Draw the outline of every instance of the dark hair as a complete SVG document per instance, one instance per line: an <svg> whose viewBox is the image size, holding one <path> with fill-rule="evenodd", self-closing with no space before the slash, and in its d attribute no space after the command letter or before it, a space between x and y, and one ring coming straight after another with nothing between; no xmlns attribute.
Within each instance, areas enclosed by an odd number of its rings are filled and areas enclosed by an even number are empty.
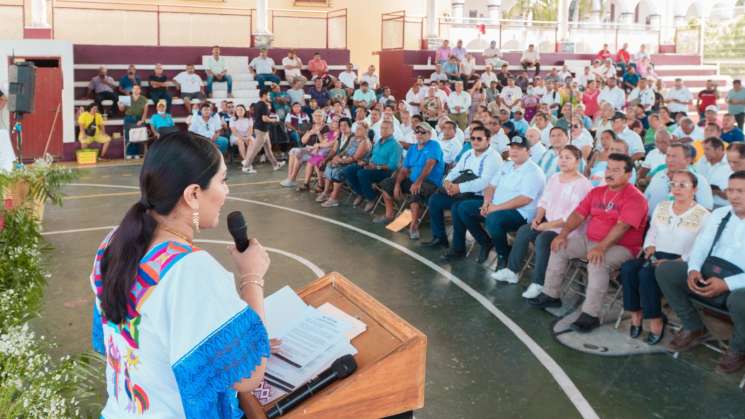
<svg viewBox="0 0 745 419"><path fill-rule="evenodd" d="M136 278L139 264L151 244L157 224L152 212L162 215L170 214L181 198L186 187L195 183L206 190L220 167L221 154L212 142L196 134L184 132L175 132L163 136L151 146L145 158L140 174L140 200L129 209L118 227L113 234L109 243L104 252L101 264L101 273L103 288L101 299L101 305L106 318L116 324L122 323L126 318L131 290Z"/></svg>
<svg viewBox="0 0 745 419"><path fill-rule="evenodd" d="M732 173L729 178L729 180L739 179L740 180L745 180L745 171L739 171Z"/></svg>
<svg viewBox="0 0 745 419"><path fill-rule="evenodd" d="M419 114L414 114L416 115L412 115L411 118L413 120L419 120L417 121L422 122L424 121L423 117ZM414 125L413 123L412 125Z"/></svg>
<svg viewBox="0 0 745 419"><path fill-rule="evenodd" d="M262 97L266 95L270 92L270 88L265 86L265 87L262 88L259 93L259 97Z"/></svg>
<svg viewBox="0 0 745 419"><path fill-rule="evenodd" d="M677 143L671 143L668 147L668 152L669 154L669 150L675 148L679 148L683 150L685 158L694 159L696 155L696 151L694 147L693 147L688 144L679 143L675 142Z"/></svg>
<svg viewBox="0 0 745 419"><path fill-rule="evenodd" d="M351 129L352 123L353 123L351 119L347 117L344 117L339 119L339 124L344 123L346 123Z"/></svg>
<svg viewBox="0 0 745 419"><path fill-rule="evenodd" d="M716 149L723 149L724 147L724 143L720 138L716 137L709 137L704 140L704 144L707 144L711 146Z"/></svg>
<svg viewBox="0 0 745 419"><path fill-rule="evenodd" d="M444 125L449 125L454 129L458 128L457 127L457 124L454 122L450 120L444 122Z"/></svg>
<svg viewBox="0 0 745 419"><path fill-rule="evenodd" d="M489 129L486 128L482 125L478 126L477 126L471 129L471 133L475 132L476 131L480 131L484 133L487 140L491 137L491 133Z"/></svg>
<svg viewBox="0 0 745 419"><path fill-rule="evenodd" d="M539 117L543 118L544 120L548 120L548 116L543 112L537 112L534 116L534 118Z"/></svg>
<svg viewBox="0 0 745 419"><path fill-rule="evenodd" d="M618 153L612 153L608 156L608 160L619 161L625 163L624 170L625 173L631 173L633 169L633 162L630 156Z"/></svg>
<svg viewBox="0 0 745 419"><path fill-rule="evenodd" d="M581 150L577 147L573 145L569 144L562 148L561 152L566 151L570 152L575 158L578 162L582 160L582 154Z"/></svg>
<svg viewBox="0 0 745 419"><path fill-rule="evenodd" d="M568 136L567 130L560 126L555 126L550 129L549 134L556 130L558 130L564 134L566 136Z"/></svg>
<svg viewBox="0 0 745 419"><path fill-rule="evenodd" d="M209 102L205 102L199 107L200 111L205 108L209 108L211 112L212 108L212 104Z"/></svg>
<svg viewBox="0 0 745 419"><path fill-rule="evenodd" d="M243 108L245 112L244 113L244 117L247 118L249 117L249 115L248 111L244 105L242 104L237 104L235 108L236 112L236 116L237 116L237 112L238 108Z"/></svg>
<svg viewBox="0 0 745 419"><path fill-rule="evenodd" d="M691 172L687 170L677 170L668 173L668 178L672 180L672 178L676 175L683 175L687 176L691 183L694 188L698 186L698 179L696 175Z"/></svg>
<svg viewBox="0 0 745 419"><path fill-rule="evenodd" d="M745 158L745 143L734 143L730 144L727 150L728 152L730 151L734 151L738 153L740 158Z"/></svg>
<svg viewBox="0 0 745 419"><path fill-rule="evenodd" d="M614 141L618 139L617 134L612 130L608 129L601 132L601 139L603 134L608 134L611 136L612 140L613 141Z"/></svg>

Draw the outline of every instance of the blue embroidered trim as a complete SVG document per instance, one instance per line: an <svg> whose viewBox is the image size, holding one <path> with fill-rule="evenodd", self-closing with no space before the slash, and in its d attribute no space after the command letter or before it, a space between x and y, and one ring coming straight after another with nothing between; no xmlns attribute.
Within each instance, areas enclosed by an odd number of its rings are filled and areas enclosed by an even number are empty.
<svg viewBox="0 0 745 419"><path fill-rule="evenodd" d="M246 307L211 334L172 366L179 389L186 418L191 419L216 418L227 419L240 418L243 414L239 408L235 390L232 389L233 384L249 377L262 360L270 355L269 342L266 330L260 318L250 307Z"/></svg>
<svg viewBox="0 0 745 419"><path fill-rule="evenodd" d="M101 354L101 355L105 355L105 349L103 329L103 325L99 311L95 303L94 302L93 309L93 314L91 330L91 341L93 350Z"/></svg>

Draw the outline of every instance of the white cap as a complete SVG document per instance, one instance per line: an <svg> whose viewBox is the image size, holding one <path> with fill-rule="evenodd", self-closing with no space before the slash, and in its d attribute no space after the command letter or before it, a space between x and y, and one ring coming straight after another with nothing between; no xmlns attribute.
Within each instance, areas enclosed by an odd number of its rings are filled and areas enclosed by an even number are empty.
<svg viewBox="0 0 745 419"><path fill-rule="evenodd" d="M705 112L713 111L714 112L718 112L719 110L718 106L714 105L710 105L705 108Z"/></svg>

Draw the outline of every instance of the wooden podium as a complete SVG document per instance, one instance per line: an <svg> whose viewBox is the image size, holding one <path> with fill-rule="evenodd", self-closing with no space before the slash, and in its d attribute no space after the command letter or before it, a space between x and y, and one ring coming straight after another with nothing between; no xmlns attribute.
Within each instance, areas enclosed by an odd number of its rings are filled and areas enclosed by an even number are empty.
<svg viewBox="0 0 745 419"><path fill-rule="evenodd" d="M308 304L316 308L327 302L367 324L367 330L350 342L359 351L355 357L358 368L354 374L329 386L288 413L282 418L332 418L336 419L351 418L382 418L418 409L424 406L424 389L426 354L426 336L341 275L337 273L331 273L308 284L297 294ZM242 399L242 404L247 413L247 417L266 418L264 411L269 409L273 404L263 407L252 397Z"/></svg>

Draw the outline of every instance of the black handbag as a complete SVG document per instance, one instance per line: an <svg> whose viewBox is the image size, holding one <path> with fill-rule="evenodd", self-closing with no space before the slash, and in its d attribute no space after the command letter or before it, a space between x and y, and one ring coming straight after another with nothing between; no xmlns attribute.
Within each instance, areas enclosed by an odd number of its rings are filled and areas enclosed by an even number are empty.
<svg viewBox="0 0 745 419"><path fill-rule="evenodd" d="M736 265L724 259L711 255L716 244L720 238L732 214L730 211L721 221L716 233L710 250L701 268L701 273L704 278L718 277L722 279L743 273L742 269Z"/></svg>
<svg viewBox="0 0 745 419"><path fill-rule="evenodd" d="M472 170L467 169L460 172L460 173L451 183L455 184L459 184L475 180L479 178ZM452 196L453 199L458 200L476 199L479 196L475 193L471 192L465 193L459 193ZM446 193L448 192L444 188L440 188L439 192Z"/></svg>
<svg viewBox="0 0 745 419"><path fill-rule="evenodd" d="M94 120L94 122L93 122L85 128L84 132L86 136L91 137L95 136L97 131L97 127Z"/></svg>

